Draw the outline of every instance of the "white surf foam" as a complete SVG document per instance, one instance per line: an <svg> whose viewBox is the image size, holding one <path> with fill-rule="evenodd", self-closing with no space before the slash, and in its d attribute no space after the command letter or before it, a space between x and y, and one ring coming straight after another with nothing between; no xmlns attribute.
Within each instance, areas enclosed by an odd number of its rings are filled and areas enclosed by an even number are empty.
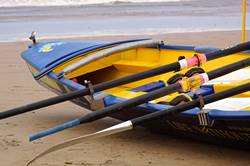
<svg viewBox="0 0 250 166"><path fill-rule="evenodd" d="M125 3L141 3L160 2L173 2L186 1L190 1L188 0L0 0L0 7L12 7L31 6L77 6L82 5L101 4L106 4Z"/></svg>

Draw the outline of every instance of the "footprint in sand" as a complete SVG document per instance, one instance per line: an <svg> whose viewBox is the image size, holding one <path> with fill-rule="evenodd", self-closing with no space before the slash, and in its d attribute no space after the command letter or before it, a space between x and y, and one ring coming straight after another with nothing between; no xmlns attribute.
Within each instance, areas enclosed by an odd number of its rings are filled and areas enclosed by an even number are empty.
<svg viewBox="0 0 250 166"><path fill-rule="evenodd" d="M96 166L97 164L85 162L79 162L75 163L71 162L65 162L65 165L68 166L72 165L77 166Z"/></svg>
<svg viewBox="0 0 250 166"><path fill-rule="evenodd" d="M5 143L0 142L0 151L5 150L9 149L3 144Z"/></svg>
<svg viewBox="0 0 250 166"><path fill-rule="evenodd" d="M2 142L8 147L15 147L20 146L20 141L15 140L11 139L13 140L2 139Z"/></svg>
<svg viewBox="0 0 250 166"><path fill-rule="evenodd" d="M9 126L10 127L14 127L18 125L14 123L12 123L6 122L5 125Z"/></svg>

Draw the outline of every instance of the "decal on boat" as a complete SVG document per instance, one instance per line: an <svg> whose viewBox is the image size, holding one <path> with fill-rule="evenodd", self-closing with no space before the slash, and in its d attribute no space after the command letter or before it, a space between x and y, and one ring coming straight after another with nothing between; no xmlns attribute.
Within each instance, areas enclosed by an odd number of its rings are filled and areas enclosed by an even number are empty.
<svg viewBox="0 0 250 166"><path fill-rule="evenodd" d="M44 45L40 48L38 52L42 52L45 53L53 51L56 46L59 46L64 44L64 42L56 42L52 43L49 43Z"/></svg>

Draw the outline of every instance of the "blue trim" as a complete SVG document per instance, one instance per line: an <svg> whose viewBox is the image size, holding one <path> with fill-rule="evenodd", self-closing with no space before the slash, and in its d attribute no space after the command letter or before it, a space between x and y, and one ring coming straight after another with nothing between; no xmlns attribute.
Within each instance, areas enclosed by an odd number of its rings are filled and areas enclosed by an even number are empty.
<svg viewBox="0 0 250 166"><path fill-rule="evenodd" d="M194 50L195 46L184 46L170 45L160 45L160 49L166 49L181 50Z"/></svg>
<svg viewBox="0 0 250 166"><path fill-rule="evenodd" d="M66 129L71 128L80 124L80 120L79 119L75 119L75 120L70 121L60 125L54 127L40 132L33 134L29 137L29 141L31 141L44 137L48 135L50 135L63 130Z"/></svg>
<svg viewBox="0 0 250 166"><path fill-rule="evenodd" d="M153 82L137 87L130 90L130 91L137 92L141 91L142 92L149 92L160 88L165 87L165 85L164 81L160 80L157 82Z"/></svg>
<svg viewBox="0 0 250 166"><path fill-rule="evenodd" d="M194 49L195 52L202 53L207 53L217 51L221 49L219 48L214 48L202 46L196 46Z"/></svg>
<svg viewBox="0 0 250 166"><path fill-rule="evenodd" d="M150 92L152 91L166 86L164 82L165 81L160 80L157 82L153 82L134 88L129 90L135 92L137 92L141 91L142 92ZM188 92L187 94L191 97L195 96L194 95L194 93L204 96L209 95L214 93L214 90L213 85L202 85L199 89L194 92Z"/></svg>
<svg viewBox="0 0 250 166"><path fill-rule="evenodd" d="M212 85L203 85L199 88L201 89L197 89L202 91L201 92L200 94L203 96L206 96L212 94L214 94L215 93L214 88L214 86Z"/></svg>
<svg viewBox="0 0 250 166"><path fill-rule="evenodd" d="M238 110L234 111L225 111L227 110L223 111L214 109L215 110L210 111L208 115L211 120L230 120L228 119L233 120L249 120L250 118L250 111L242 111Z"/></svg>
<svg viewBox="0 0 250 166"><path fill-rule="evenodd" d="M203 96L208 96L206 95L214 94L214 89L213 85L202 85L199 89L194 92Z"/></svg>
<svg viewBox="0 0 250 166"><path fill-rule="evenodd" d="M74 82L75 81L70 80L66 78L62 78L58 79L56 74L54 72L50 72L48 75L50 78L54 80L58 83L62 85L64 85L73 90L79 90L84 88L86 87L82 85Z"/></svg>

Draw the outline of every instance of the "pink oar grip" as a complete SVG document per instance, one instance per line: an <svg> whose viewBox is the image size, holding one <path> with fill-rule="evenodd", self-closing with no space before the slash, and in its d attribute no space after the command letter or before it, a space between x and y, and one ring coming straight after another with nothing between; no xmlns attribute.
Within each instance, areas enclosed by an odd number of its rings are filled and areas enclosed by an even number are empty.
<svg viewBox="0 0 250 166"><path fill-rule="evenodd" d="M196 55L190 58L188 58L186 59L188 67L190 67L198 65L199 63L198 55ZM206 55L204 54L200 54L202 64L203 63L207 61Z"/></svg>

